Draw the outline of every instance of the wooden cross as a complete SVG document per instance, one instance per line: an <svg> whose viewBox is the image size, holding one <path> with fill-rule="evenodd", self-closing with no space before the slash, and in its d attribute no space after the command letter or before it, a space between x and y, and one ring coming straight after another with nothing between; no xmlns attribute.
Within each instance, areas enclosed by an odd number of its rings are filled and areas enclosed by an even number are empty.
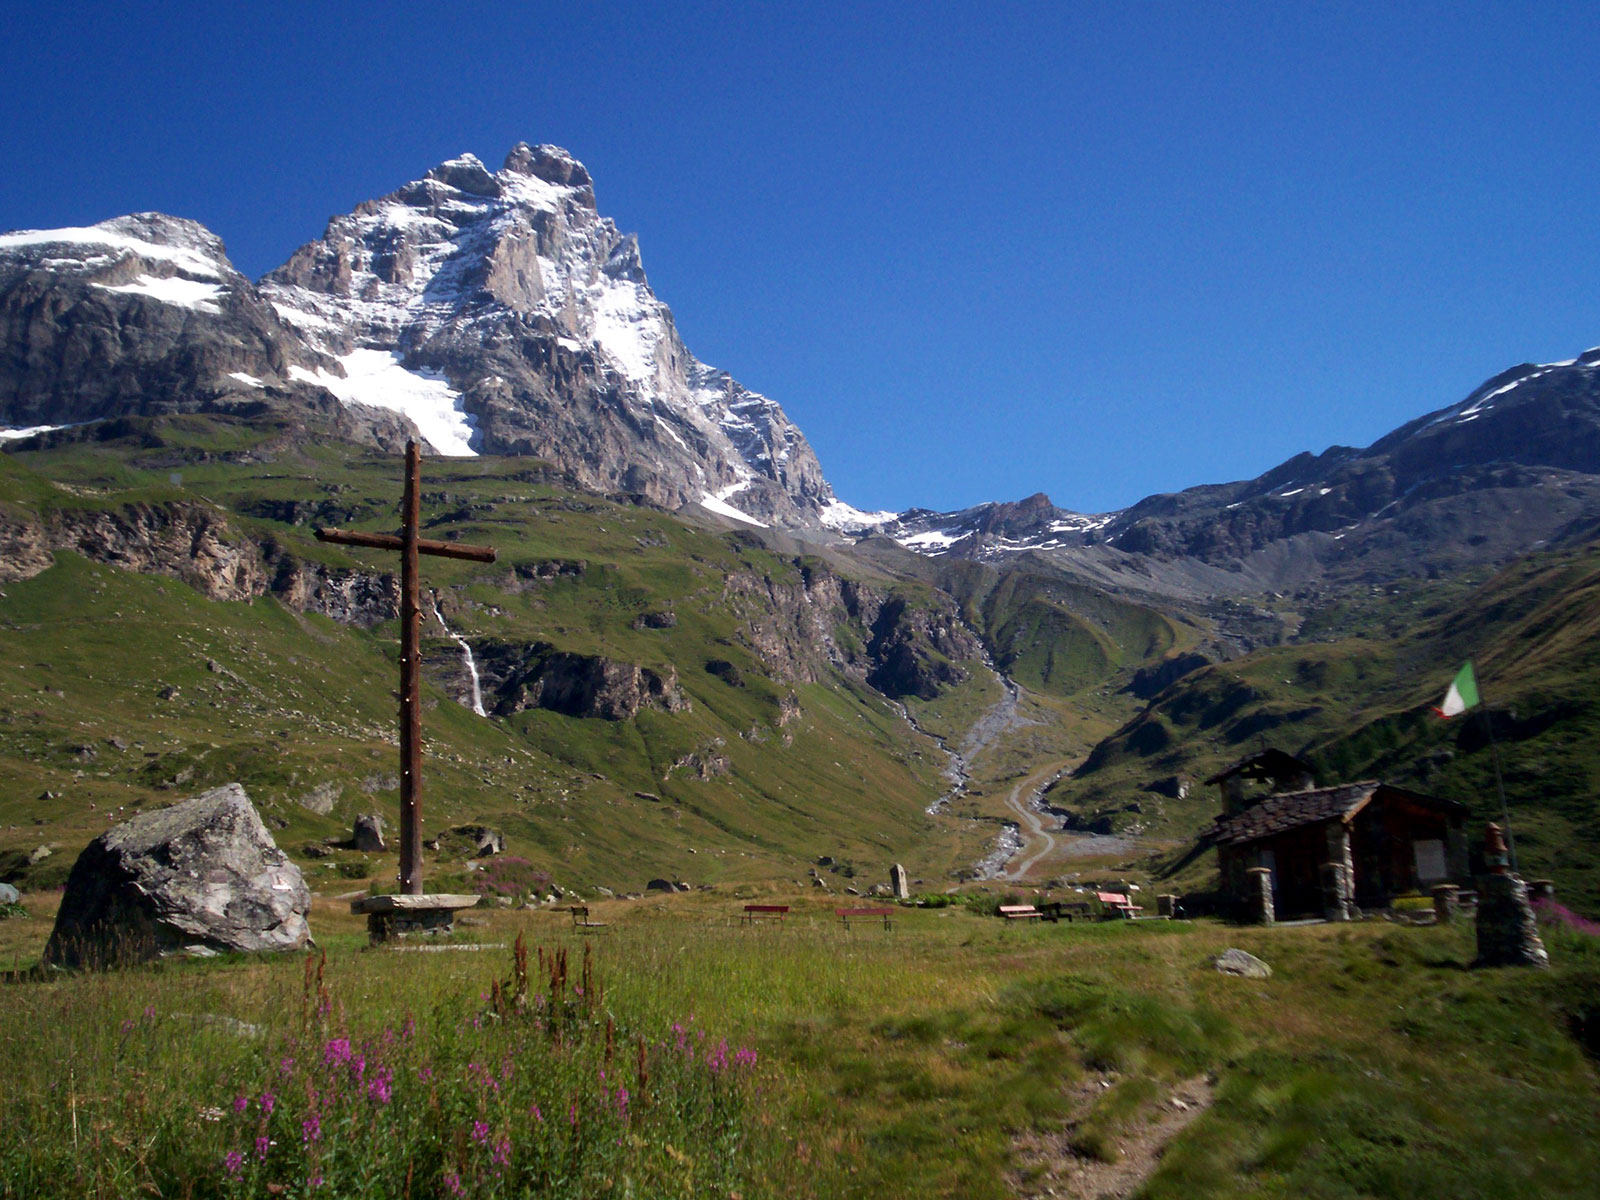
<svg viewBox="0 0 1600 1200"><path fill-rule="evenodd" d="M321 542L402 552L400 728L400 892L406 895L422 895L420 797L421 770L419 554L482 562L495 562L496 552L492 547L465 545L420 538L420 447L416 441L407 441L401 535L372 534L317 528L313 534Z"/></svg>

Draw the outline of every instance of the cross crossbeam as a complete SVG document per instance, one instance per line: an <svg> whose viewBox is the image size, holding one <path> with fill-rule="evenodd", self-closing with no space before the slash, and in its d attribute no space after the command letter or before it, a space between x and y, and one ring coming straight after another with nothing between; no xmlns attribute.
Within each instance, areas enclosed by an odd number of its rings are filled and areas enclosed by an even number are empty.
<svg viewBox="0 0 1600 1200"><path fill-rule="evenodd" d="M420 445L409 440L406 448L405 479L400 536L318 528L313 532L317 539L327 543L400 552L402 556L401 623L400 750L400 892L406 895L422 895L420 800L422 738L420 718L420 554L479 562L495 562L497 552L490 547L459 544L420 538Z"/></svg>

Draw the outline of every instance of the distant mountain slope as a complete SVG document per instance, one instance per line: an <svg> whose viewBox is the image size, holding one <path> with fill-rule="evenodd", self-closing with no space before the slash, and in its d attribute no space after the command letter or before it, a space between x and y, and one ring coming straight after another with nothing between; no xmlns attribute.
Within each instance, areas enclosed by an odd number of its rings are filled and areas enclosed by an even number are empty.
<svg viewBox="0 0 1600 1200"><path fill-rule="evenodd" d="M999 562L1026 554L1098 583L1192 599L1416 575L1436 575L1503 561L1584 527L1600 513L1600 352L1599 347L1565 363L1513 367L1485 383L1462 401L1404 425L1364 450L1336 446L1319 455L1301 454L1252 480L1196 487L1180 493L1151 496L1119 512L1089 516L1059 508L1043 495L943 514L914 509L871 530L922 553Z"/></svg>

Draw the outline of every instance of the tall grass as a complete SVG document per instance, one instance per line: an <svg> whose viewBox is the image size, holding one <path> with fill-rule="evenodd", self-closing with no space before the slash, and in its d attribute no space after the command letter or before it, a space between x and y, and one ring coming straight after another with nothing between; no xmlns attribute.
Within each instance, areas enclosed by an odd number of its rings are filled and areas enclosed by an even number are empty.
<svg viewBox="0 0 1600 1200"><path fill-rule="evenodd" d="M0 1188L14 1196L245 1195L399 1197L759 1196L777 1194L768 1173L782 1174L755 1127L760 1082L756 1052L683 1022L663 1027L613 1009L587 947L575 962L566 948L539 949L532 960L519 936L508 975L481 989L443 990L423 1012L369 1016L342 990L324 958L307 959L299 996L285 997L281 968L267 984L278 1007L263 1024L145 1004L122 1018L79 1002L97 981L63 981L35 1015L55 1015L55 1039L69 1053L60 1070L20 1078L8 1071L0 1149ZM217 996L185 970L168 990L217 1008ZM160 982L160 974L133 974L140 983Z"/></svg>

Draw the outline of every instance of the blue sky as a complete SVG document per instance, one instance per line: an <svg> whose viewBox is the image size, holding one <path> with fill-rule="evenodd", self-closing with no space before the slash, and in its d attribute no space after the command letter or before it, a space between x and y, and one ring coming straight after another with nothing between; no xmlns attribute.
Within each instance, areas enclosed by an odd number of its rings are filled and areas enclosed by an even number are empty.
<svg viewBox="0 0 1600 1200"><path fill-rule="evenodd" d="M602 212L639 235L646 269L693 352L781 402L810 438L840 495L861 507L952 507L1046 491L1062 505L1096 512L1187 485L1253 476L1300 450L1367 442L1517 362L1562 359L1600 342L1600 203L1593 152L1600 97L1600 9L1591 4L1058 3L1054 4L590 4L9 5L0 76L6 169L0 173L0 229L78 224L148 208L196 218L222 235L239 268L256 277L320 234L326 220L466 149L495 165L516 140L561 143L591 168Z"/></svg>

